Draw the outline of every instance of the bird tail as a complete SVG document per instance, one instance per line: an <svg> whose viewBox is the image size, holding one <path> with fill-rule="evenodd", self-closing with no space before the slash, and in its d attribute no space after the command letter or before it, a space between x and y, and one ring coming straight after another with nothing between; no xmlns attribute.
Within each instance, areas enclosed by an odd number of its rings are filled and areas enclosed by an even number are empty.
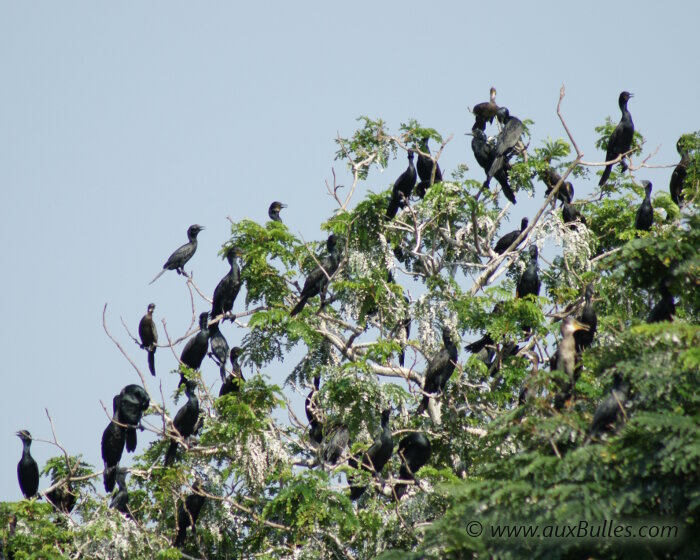
<svg viewBox="0 0 700 560"><path fill-rule="evenodd" d="M401 205L400 197L392 195L386 213L386 217L389 219L393 219L396 215Z"/></svg>
<svg viewBox="0 0 700 560"><path fill-rule="evenodd" d="M187 526L177 527L177 534L174 543L175 548L180 548L184 545L186 533Z"/></svg>
<svg viewBox="0 0 700 560"><path fill-rule="evenodd" d="M114 489L116 482L116 471L117 465L109 467L105 465L103 476L104 488L107 493L111 493Z"/></svg>
<svg viewBox="0 0 700 560"><path fill-rule="evenodd" d="M134 452L136 448L137 442L137 437L136 430L133 426L126 429L126 446L127 452Z"/></svg>
<svg viewBox="0 0 700 560"><path fill-rule="evenodd" d="M417 415L421 415L427 408L429 402L429 398L428 396L424 396L422 401L418 408L417 407L416 413Z"/></svg>
<svg viewBox="0 0 700 560"><path fill-rule="evenodd" d="M177 446L178 445L176 441L171 441L165 456L164 465L167 466L171 466L174 462L176 456Z"/></svg>
<svg viewBox="0 0 700 560"><path fill-rule="evenodd" d="M167 269L163 268L165 269L161 270L149 284L150 285L154 283Z"/></svg>
<svg viewBox="0 0 700 560"><path fill-rule="evenodd" d="M599 186L601 186L605 185L608 180L612 170L613 165L607 165L603 173L599 182Z"/></svg>
<svg viewBox="0 0 700 560"><path fill-rule="evenodd" d="M154 376L156 375L155 368L155 348L151 349L153 350L148 350L148 364L150 373Z"/></svg>
<svg viewBox="0 0 700 560"><path fill-rule="evenodd" d="M399 363L402 368L404 366L405 358L405 350L403 347L399 355Z"/></svg>
<svg viewBox="0 0 700 560"><path fill-rule="evenodd" d="M291 312L289 316L294 316L301 312L305 306L307 302L307 298L304 296L302 296Z"/></svg>
<svg viewBox="0 0 700 560"><path fill-rule="evenodd" d="M226 375L225 362L221 362L220 365L220 376L223 384L224 383L226 382Z"/></svg>
<svg viewBox="0 0 700 560"><path fill-rule="evenodd" d="M508 182L508 178L506 172L501 170L497 175L496 178L501 186L503 191L504 195L511 203L516 204L516 200L513 191Z"/></svg>

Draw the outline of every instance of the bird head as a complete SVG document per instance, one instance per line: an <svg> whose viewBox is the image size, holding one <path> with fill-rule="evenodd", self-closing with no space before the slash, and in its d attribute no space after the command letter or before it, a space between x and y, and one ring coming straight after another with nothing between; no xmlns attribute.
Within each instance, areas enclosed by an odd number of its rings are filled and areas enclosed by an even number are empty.
<svg viewBox="0 0 700 560"><path fill-rule="evenodd" d="M408 152L407 156L409 161L412 162L414 159L414 152L411 148Z"/></svg>
<svg viewBox="0 0 700 560"><path fill-rule="evenodd" d="M645 191L648 194L646 195L650 195L652 190L652 184L650 181L646 180L642 180L641 182L644 187Z"/></svg>
<svg viewBox="0 0 700 560"><path fill-rule="evenodd" d="M564 188L565 195L569 203L573 202L574 196L574 188L572 183L568 181L566 181L563 186Z"/></svg>
<svg viewBox="0 0 700 560"><path fill-rule="evenodd" d="M200 329L205 330L208 328L208 324L209 312L204 312L200 314L199 319L199 323Z"/></svg>
<svg viewBox="0 0 700 560"><path fill-rule="evenodd" d="M199 232L205 229L203 226L196 224L192 225L188 228L188 237L190 237L196 239L197 236Z"/></svg>
<svg viewBox="0 0 700 560"><path fill-rule="evenodd" d="M490 89L490 100L491 102L495 102L497 92L496 88L492 86Z"/></svg>
<svg viewBox="0 0 700 560"><path fill-rule="evenodd" d="M154 303L150 303L148 306L147 311L152 314L154 311L156 306Z"/></svg>
<svg viewBox="0 0 700 560"><path fill-rule="evenodd" d="M585 299L589 300L593 298L595 291L594 285L592 283L585 286L585 293L584 295Z"/></svg>
<svg viewBox="0 0 700 560"><path fill-rule="evenodd" d="M531 260L537 260L538 256L538 249L536 245L532 243L529 248L528 250Z"/></svg>
<svg viewBox="0 0 700 560"><path fill-rule="evenodd" d="M230 358L232 362L236 360L242 353L242 348L238 347L233 347L230 352Z"/></svg>
<svg viewBox="0 0 700 560"><path fill-rule="evenodd" d="M387 408L382 411L381 415L381 419L382 425L386 424L389 420L392 410L391 408Z"/></svg>
<svg viewBox="0 0 700 560"><path fill-rule="evenodd" d="M32 437L29 431L24 429L20 430L20 431L16 432L16 434L23 442L28 441L32 441Z"/></svg>
<svg viewBox="0 0 700 560"><path fill-rule="evenodd" d="M527 217L523 217L521 221L521 231L523 231L528 227L529 223L529 219Z"/></svg>
<svg viewBox="0 0 700 560"><path fill-rule="evenodd" d="M630 98L634 97L634 94L630 93L626 91L624 91L620 93L619 100L619 105L621 106L625 104L629 101Z"/></svg>
<svg viewBox="0 0 700 560"><path fill-rule="evenodd" d="M502 125L509 117L509 111L507 107L500 107L496 113L496 117Z"/></svg>
<svg viewBox="0 0 700 560"><path fill-rule="evenodd" d="M237 257L241 257L243 254L243 252L241 248L237 246L231 246L226 252L226 258L229 263L232 263L233 259Z"/></svg>

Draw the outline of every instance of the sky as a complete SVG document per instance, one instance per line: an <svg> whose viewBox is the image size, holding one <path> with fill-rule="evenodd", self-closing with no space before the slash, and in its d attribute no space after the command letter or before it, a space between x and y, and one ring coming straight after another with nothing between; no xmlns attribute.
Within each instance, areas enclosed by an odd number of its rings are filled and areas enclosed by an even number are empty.
<svg viewBox="0 0 700 560"><path fill-rule="evenodd" d="M386 1L266 3L204 2L0 2L0 229L4 243L3 304L0 339L5 387L0 414L0 501L21 499L15 471L22 447L14 432L27 428L37 439L51 439L50 412L60 443L100 469L100 437L108 422L103 408L122 387L139 379L102 330L102 311L106 302L108 327L146 373L145 354L132 343L120 323L121 316L134 333L149 301L156 302L156 324L165 316L171 335L181 336L191 323L191 303L183 279L167 272L154 285L148 285L172 251L185 242L188 225L204 224L197 253L188 266L198 286L210 294L228 267L216 254L231 232L227 218L266 221L269 202L279 200L289 205L282 217L292 232L310 240L325 238L319 226L336 208L324 185L334 167L342 181L348 174L334 158L336 134L351 136L360 115L383 118L392 130L412 117L452 138L439 161L445 172L465 162L479 180L483 174L473 158L466 133L473 122L466 108L487 99L490 86L498 88L498 102L519 117L532 119L533 144L565 135L555 113L560 87L565 83L564 117L588 161L603 161L605 155L595 148L595 128L608 116L618 121L617 97L625 89L636 94L629 106L637 129L646 136L645 154L659 149L650 164L676 164L675 142L682 133L700 129L700 74L694 70L700 5L691 2L583 3L506 1L497 3ZM176 383L174 355L162 348L156 353L157 379L148 379L150 390L170 395ZM402 155L381 174L374 169L355 195L386 189L407 166ZM522 193L510 216L514 224L537 209L545 188L538 183L534 200ZM672 169L648 169L636 174L666 191ZM264 373L281 385L300 355L295 360L272 364ZM60 452L55 447L37 441L31 450L40 465ZM231 347L241 342L243 331L227 324L222 330ZM203 366L203 378L214 384L219 371L209 359ZM593 192L593 182L575 184L577 198ZM199 298L196 312L208 309Z"/></svg>

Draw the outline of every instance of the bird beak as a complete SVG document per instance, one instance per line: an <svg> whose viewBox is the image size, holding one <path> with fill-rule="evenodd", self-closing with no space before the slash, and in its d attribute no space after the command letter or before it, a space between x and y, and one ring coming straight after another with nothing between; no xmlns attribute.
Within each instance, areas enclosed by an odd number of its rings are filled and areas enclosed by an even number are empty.
<svg viewBox="0 0 700 560"><path fill-rule="evenodd" d="M634 97L634 95L635 94L631 93L629 94L630 98Z"/></svg>
<svg viewBox="0 0 700 560"><path fill-rule="evenodd" d="M574 328L574 331L583 330L583 331L587 331L589 330L589 326L578 321L579 320L573 319L572 322L571 322Z"/></svg>
<svg viewBox="0 0 700 560"><path fill-rule="evenodd" d="M289 206L285 204L280 204L280 207L282 208L286 208Z"/></svg>

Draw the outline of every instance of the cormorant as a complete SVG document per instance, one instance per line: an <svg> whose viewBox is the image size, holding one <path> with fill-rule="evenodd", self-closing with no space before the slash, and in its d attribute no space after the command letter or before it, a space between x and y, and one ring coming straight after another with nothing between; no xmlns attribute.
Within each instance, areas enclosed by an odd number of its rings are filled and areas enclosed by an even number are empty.
<svg viewBox="0 0 700 560"><path fill-rule="evenodd" d="M557 171L550 167L547 167L540 175L540 176L546 187L545 196L547 198L553 189L562 179L561 175ZM565 185L570 182L565 182L559 187L556 198L565 204L568 200Z"/></svg>
<svg viewBox="0 0 700 560"><path fill-rule="evenodd" d="M488 172L488 177L493 177L503 166L505 161L509 160L513 153L514 149L520 140L523 130L523 123L516 117L510 116L509 111L506 107L500 107L495 115L503 127L496 139L496 145L494 149L495 157L493 162Z"/></svg>
<svg viewBox="0 0 700 560"><path fill-rule="evenodd" d="M506 251L513 243L518 237L527 227L529 223L529 219L525 216L521 221L521 226L520 230L515 230L508 233L501 237L497 242L493 250L499 255L505 253Z"/></svg>
<svg viewBox="0 0 700 560"><path fill-rule="evenodd" d="M129 496L126 481L126 469L120 467L116 467L116 482L118 486L118 490L113 496L108 507L115 509L129 517L131 517L130 511L128 505Z"/></svg>
<svg viewBox="0 0 700 560"><path fill-rule="evenodd" d="M594 304L592 300L594 293L594 288L593 284L588 284L585 289L585 304L581 315L578 320L583 324L588 325L588 330L578 330L574 333L574 337L576 344L576 351L581 352L592 344L597 328L597 317Z"/></svg>
<svg viewBox="0 0 700 560"><path fill-rule="evenodd" d="M424 198L426 190L433 184L443 182L442 172L439 165L430 156L426 156L419 154L416 167L418 176L420 181L415 188L416 193L421 199ZM428 146L429 137L424 137L421 142L420 148L421 152L430 154L430 150ZM435 179L431 181L434 166L435 168Z"/></svg>
<svg viewBox="0 0 700 560"><path fill-rule="evenodd" d="M313 380L313 386L305 401L305 411L309 425L309 433L311 440L318 444L320 444L323 438L323 425L318 414L317 405L314 398L316 393L320 387L320 376L316 375Z"/></svg>
<svg viewBox="0 0 700 560"><path fill-rule="evenodd" d="M427 463L431 455L431 445L424 433L414 432L407 435L399 441L398 454L401 461L401 466L399 472L399 478L403 480L415 481L415 473ZM396 499L400 499L405 493L407 488L405 484L397 484L394 489Z"/></svg>
<svg viewBox="0 0 700 560"><path fill-rule="evenodd" d="M682 136L678 141L676 145L679 155L681 155L681 159L675 168L672 174L669 186L671 198L679 207L683 200L682 189L687 173L687 168L690 163L690 158L689 151L682 146Z"/></svg>
<svg viewBox="0 0 700 560"><path fill-rule="evenodd" d="M185 275L184 266L191 258L194 254L197 248L197 236L205 227L196 224L190 226L187 231L188 238L188 242L180 247L174 252L170 256L163 266L163 270L148 284L154 283L166 270L175 270L180 274Z"/></svg>
<svg viewBox="0 0 700 560"><path fill-rule="evenodd" d="M611 161L616 159L617 157L630 151L632 145L634 130L634 124L630 113L626 105L633 94L624 91L620 93L618 104L622 113L621 119L609 138L607 148L605 161ZM612 171L613 163L606 166L599 182L599 186L605 185ZM620 162L623 172L628 168L624 156Z"/></svg>
<svg viewBox="0 0 700 560"><path fill-rule="evenodd" d="M348 428L345 424L339 423L329 428L324 435L321 446L321 456L324 462L331 464L336 464L340 459L349 441L349 432Z"/></svg>
<svg viewBox="0 0 700 560"><path fill-rule="evenodd" d="M320 294L324 294L329 282L329 277L335 273L340 263L340 249L337 245L337 239L334 233L327 238L326 246L328 254L321 262L323 268L317 266L307 277L301 292L299 300L289 315L294 316L299 313L303 309L310 298Z"/></svg>
<svg viewBox="0 0 700 560"><path fill-rule="evenodd" d="M214 318L220 315L231 312L235 301L242 285L242 281L240 277L240 267L236 259L242 255L242 251L239 247L235 246L229 249L226 254L226 258L230 265L230 270L220 281L215 288L213 296L211 316Z"/></svg>
<svg viewBox="0 0 700 560"><path fill-rule="evenodd" d="M188 340L180 356L180 361L186 366L194 370L198 370L207 353L210 331L209 332L208 321L209 313L204 312L199 315L199 332ZM184 383L184 377L181 372L181 377L180 384Z"/></svg>
<svg viewBox="0 0 700 560"><path fill-rule="evenodd" d="M576 342L574 336L575 332L579 330L588 330L589 327L572 317L566 317L562 322L560 329L562 338L559 343L556 352L552 358L550 365L553 369L563 372L566 379L556 381L561 390L555 395L555 409L560 410L564 404L571 396L577 380L576 367Z"/></svg>
<svg viewBox="0 0 700 560"><path fill-rule="evenodd" d="M200 414L199 402L196 393L197 382L189 379L185 381L185 393L188 399L186 403L179 409L173 421L173 426L184 441L193 434ZM166 453L164 464L168 466L172 465L175 459L179 441L172 439Z"/></svg>
<svg viewBox="0 0 700 560"><path fill-rule="evenodd" d="M192 526L192 533L195 534L195 525L207 497L199 493L203 490L200 482L196 481L192 488L194 493L189 494L183 502L181 501L178 506L176 526L177 528L177 534L174 542L174 546L181 548L184 544L186 536L186 531L188 527Z"/></svg>
<svg viewBox="0 0 700 560"><path fill-rule="evenodd" d="M647 180L643 180L642 183L645 189L645 197L638 209L635 220L635 228L638 230L650 231L654 221L653 210L651 199L652 183Z"/></svg>
<svg viewBox="0 0 700 560"><path fill-rule="evenodd" d="M32 438L31 434L26 430L21 430L15 433L21 439L23 446L22 456L17 466L17 473L19 485L23 495L27 500L37 495L39 483L39 472L38 465L32 456L30 450Z"/></svg>
<svg viewBox="0 0 700 560"><path fill-rule="evenodd" d="M239 347L233 347L230 352L230 358L233 374L228 375L220 390L219 395L220 397L227 394L234 393L238 393L244 381L240 364L238 362L238 357L242 354L242 349Z"/></svg>
<svg viewBox="0 0 700 560"><path fill-rule="evenodd" d="M282 223L281 217L280 216L280 212L283 208L287 208L287 205L282 203L278 201L274 201L270 206L268 210L268 215L271 220Z"/></svg>
<svg viewBox="0 0 700 560"><path fill-rule="evenodd" d="M150 405L150 399L144 388L139 385L131 384L124 387L119 395L115 396L113 403L114 407L118 412L120 422L129 426L125 429L126 446L127 452L133 452L137 444L137 439L136 428L139 427L143 413L147 410Z"/></svg>
<svg viewBox="0 0 700 560"><path fill-rule="evenodd" d="M490 143L483 129L475 128L472 133L472 140L471 145L474 156L476 160L486 173L486 178L482 187L488 190L490 185L491 178L489 171L495 159L495 151L494 146ZM500 169L493 175L501 186L504 194L509 201L515 204L516 200L508 181L508 171L510 168L508 161L505 161Z"/></svg>
<svg viewBox="0 0 700 560"><path fill-rule="evenodd" d="M103 432L101 443L101 452L104 465L103 478L105 491L109 493L113 491L116 479L116 468L122 456L125 444L126 434L126 429L116 423L118 422L122 423L119 413L119 395L113 399L113 417L106 429Z"/></svg>
<svg viewBox="0 0 700 560"><path fill-rule="evenodd" d="M671 283L671 278L667 276L662 279L659 285L659 292L661 295L661 299L653 307L647 319L647 323L653 323L665 321L672 321L676 310L674 298L670 291Z"/></svg>
<svg viewBox="0 0 700 560"><path fill-rule="evenodd" d="M585 217L571 202L573 201L574 193L573 184L567 181L561 188L559 192L564 191L565 201L562 205L562 219L565 224L571 224L574 222L578 221L587 226L587 223Z"/></svg>
<svg viewBox="0 0 700 560"><path fill-rule="evenodd" d="M384 467L391 457L394 443L390 428L389 427L390 409L385 409L381 415L381 432L379 436L368 450L362 457L360 468L376 475L380 474ZM350 485L350 496L351 500L357 500L366 490L366 486L360 486ZM358 469L357 459L351 458L349 463L352 468Z"/></svg>
<svg viewBox="0 0 700 560"><path fill-rule="evenodd" d="M493 124L493 119L496 115L500 107L495 102L497 92L495 88L491 86L490 91L490 100L487 102L482 102L477 104L473 107L472 112L478 119L484 121L484 126L486 121Z"/></svg>
<svg viewBox="0 0 700 560"><path fill-rule="evenodd" d="M209 339L211 351L211 355L214 360L219 366L222 383L225 383L226 379L226 363L229 357L229 346L219 327L219 323L215 322L209 326Z"/></svg>
<svg viewBox="0 0 700 560"><path fill-rule="evenodd" d="M147 350L148 356L148 364L150 373L154 376L156 375L155 368L155 357L156 347L158 340L158 335L156 326L153 320L153 312L155 308L155 304L151 302L148 306L147 311L140 321L138 330L141 341L141 348Z"/></svg>
<svg viewBox="0 0 700 560"><path fill-rule="evenodd" d="M458 355L458 350L456 345L447 329L443 327L442 334L443 348L436 353L429 361L426 369L423 392L428 393L434 396L438 393L442 392L455 369ZM422 401L417 410L417 414L422 414L426 409L429 403L430 396L424 395Z"/></svg>
<svg viewBox="0 0 700 560"><path fill-rule="evenodd" d="M77 500L77 496L70 481L46 493L46 498L55 508L64 513L67 514L71 513ZM57 481L56 479L52 479L52 487Z"/></svg>
<svg viewBox="0 0 700 560"><path fill-rule="evenodd" d="M530 261L519 279L516 289L516 298L523 298L528 295L538 296L540 291L541 283L538 274L538 251L537 246L533 244L529 248Z"/></svg>
<svg viewBox="0 0 700 560"><path fill-rule="evenodd" d="M628 398L629 388L628 384L624 382L620 374L617 371L614 375L613 386L610 393L600 404L596 410L588 434L587 441L605 431L609 431L617 421Z"/></svg>
<svg viewBox="0 0 700 560"><path fill-rule="evenodd" d="M398 177L393 186L392 190L392 194L386 214L387 219L393 219L398 211L398 209L403 207L408 201L411 195L413 189L416 183L416 169L413 162L414 158L414 154L413 150L408 150L408 159L409 163L407 169Z"/></svg>

